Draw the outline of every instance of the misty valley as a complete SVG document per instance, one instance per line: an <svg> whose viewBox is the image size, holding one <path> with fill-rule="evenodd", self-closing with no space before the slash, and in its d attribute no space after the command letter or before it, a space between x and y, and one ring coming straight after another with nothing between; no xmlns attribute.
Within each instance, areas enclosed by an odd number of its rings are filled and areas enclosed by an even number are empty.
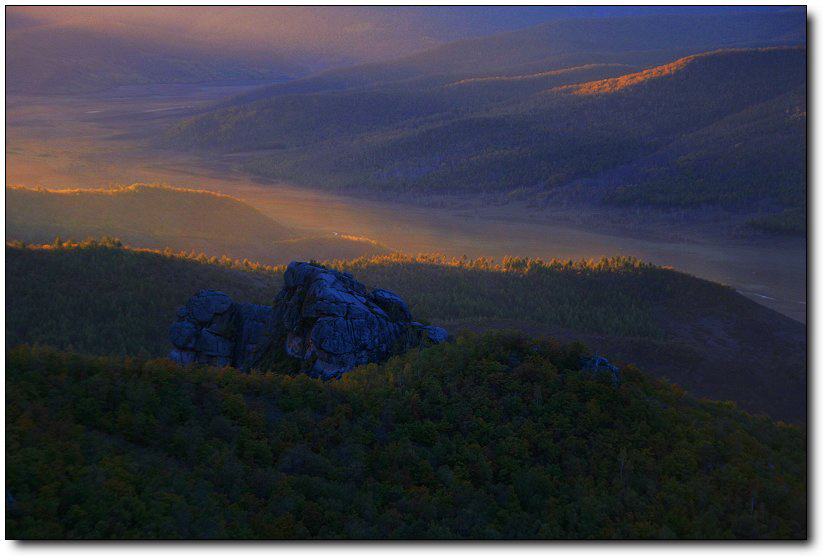
<svg viewBox="0 0 823 556"><path fill-rule="evenodd" d="M50 11L31 7L6 8L6 531L9 539L543 539L807 539L807 518L807 60L805 8L630 7L64 7Z"/></svg>

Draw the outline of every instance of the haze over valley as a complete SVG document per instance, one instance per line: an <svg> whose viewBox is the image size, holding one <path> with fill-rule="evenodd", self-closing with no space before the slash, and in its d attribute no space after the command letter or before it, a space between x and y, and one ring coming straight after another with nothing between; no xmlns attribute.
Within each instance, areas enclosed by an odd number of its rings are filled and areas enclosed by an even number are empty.
<svg viewBox="0 0 823 556"><path fill-rule="evenodd" d="M229 97L236 104L252 92L261 95L255 84L145 85L69 95L7 95L7 183L14 186L56 188L104 188L141 183L158 183L225 193L244 199L264 214L306 236L342 234L371 239L404 253L436 252L452 256L487 256L499 259L508 254L570 258L629 255L731 285L750 298L805 322L805 242L796 235L805 233L804 182L805 120L802 70L805 50L784 50L750 50L710 54L674 70L674 78L716 63L740 65L736 57L758 65L774 58L776 71L746 72L739 78L722 74L728 85L718 84L715 96L728 94L729 104L710 124L686 135L670 135L668 146L643 147L650 154L594 173L587 164L603 151L601 142L579 144L574 153L590 150L586 158L561 162L569 178L527 186L533 178L510 182L513 175L546 171L528 161L537 153L506 147L491 158L493 166L518 168L503 174L473 168L443 168L402 182L385 177L390 165L420 164L404 148L379 164L384 175L378 181L333 160L352 156L351 124L345 123L346 132L327 128L340 117L358 118L337 99L327 107L300 108L302 96L290 95L291 109L288 129L265 133L291 142L305 123L295 119L327 110L327 116L313 123L339 139L301 140L296 147L267 152L250 145L237 149L200 152L170 140L195 122L207 122L231 109L221 107ZM637 74L638 67L607 63L574 70L551 70L527 79L465 79L427 93L454 105L464 96L445 97L458 87L493 86L522 98L546 98L545 87L562 88L579 80ZM777 95L742 110L736 84L743 78L753 79L762 95ZM286 168L311 163L304 170L276 173L270 177L259 171L281 158ZM733 147L734 156L747 158L729 176L723 165ZM636 96L640 88L656 85L654 75L623 93ZM487 185L473 181L472 175L507 177ZM365 133L363 142L384 141L385 131ZM497 105L496 92L479 99L480 106ZM267 118L256 118L242 128L251 133ZM330 252L303 252L307 258L326 258ZM555 104L574 93L552 92ZM449 117L447 104L432 121ZM558 115L576 107L550 106ZM89 230L76 230L71 238L84 239ZM357 185L340 191L341 179ZM371 101L362 105L370 113L378 109ZM209 143L207 132L190 135ZM373 93L347 93L352 99ZM516 133L533 133L532 124ZM464 136L448 131L452 141ZM401 119L400 129L414 124ZM312 102L327 102L323 94Z"/></svg>

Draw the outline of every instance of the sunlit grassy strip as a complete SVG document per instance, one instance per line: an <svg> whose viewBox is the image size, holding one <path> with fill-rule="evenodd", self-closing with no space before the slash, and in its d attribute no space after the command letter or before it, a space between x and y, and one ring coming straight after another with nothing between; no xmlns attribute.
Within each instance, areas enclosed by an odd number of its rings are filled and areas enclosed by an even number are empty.
<svg viewBox="0 0 823 556"><path fill-rule="evenodd" d="M309 239L337 239L369 244L376 247L385 248L381 243L373 239L363 236L358 236L347 234L342 234L332 235L327 234L323 235L300 237L278 241L274 243L281 245L286 245L299 243Z"/></svg>
<svg viewBox="0 0 823 556"><path fill-rule="evenodd" d="M567 91L577 95L584 95L612 93L628 88L649 80L672 75L682 70L692 63L702 58L736 52L741 52L753 49L721 49L715 51L707 52L682 58L668 64L658 66L634 73L613 78L594 81L577 85L571 85L558 87L552 90L559 91ZM754 49L758 51L778 50L785 47Z"/></svg>
<svg viewBox="0 0 823 556"><path fill-rule="evenodd" d="M229 195L218 192L200 189L180 187L163 184L136 183L128 185L119 185L106 188L81 188L59 189L38 187L34 188L20 185L7 185L7 189L21 190L36 193L61 194L65 195L88 194L97 194L116 195L136 192L146 189L151 189L183 193L193 193L197 194L210 195L214 197L236 200L236 198Z"/></svg>
<svg viewBox="0 0 823 556"><path fill-rule="evenodd" d="M169 247L162 250L149 248L136 247L125 245L117 238L104 237L100 239L91 238L81 241L56 239L52 244L30 244L17 240L7 242L5 246L20 249L55 251L64 250L77 250L101 248L117 249L137 253L148 253L162 256L168 258L188 261L243 271L273 274L281 274L285 269L285 265L268 265L244 259L233 259L224 255L220 257L209 256L201 252L189 251L176 251Z"/></svg>
<svg viewBox="0 0 823 556"><path fill-rule="evenodd" d="M611 93L630 87L649 80L674 74L676 72L681 70L694 61L697 56L690 56L665 65L659 66L638 72L614 78L589 82L579 85L574 85L558 88L559 89L566 89L574 94L581 95Z"/></svg>
<svg viewBox="0 0 823 556"><path fill-rule="evenodd" d="M469 258L465 257L449 257L445 255L421 253L414 256L395 252L387 255L366 256L348 260L336 259L315 262L340 271L350 271L377 265L403 265L412 263L490 271L527 273L538 269L617 272L633 270L663 268L631 256L620 256L585 259L548 259L505 255L500 263L496 263L494 258L486 257ZM175 251L168 247L162 250L124 245L119 239L105 237L100 239L91 238L81 241L56 239L52 244L28 244L16 240L5 243L9 247L42 250L58 250L85 249L102 247L120 249L140 253L152 253L171 258L186 260L240 270L278 274L284 272L287 265L268 265L244 259L235 259L225 256L217 257L191 251ZM340 236L351 240L375 242L367 238L351 236Z"/></svg>
<svg viewBox="0 0 823 556"><path fill-rule="evenodd" d="M115 239L62 242L28 248L17 242L7 246L8 289L11 293L6 335L8 344L39 343L95 354L127 355L144 348L152 356L161 356L168 350L167 333L176 308L201 288L219 289L241 302L270 303L280 288L285 267L181 251L125 248ZM412 256L396 254L324 262L329 267L349 272L366 285L391 290L405 299L416 319L424 323L454 319L514 319L596 334L664 339L664 333L656 317L656 306L667 301L670 291L688 291L702 282L625 257L586 261L555 261L510 257L499 263L490 258L461 259L435 255ZM107 302L98 303L104 294Z"/></svg>

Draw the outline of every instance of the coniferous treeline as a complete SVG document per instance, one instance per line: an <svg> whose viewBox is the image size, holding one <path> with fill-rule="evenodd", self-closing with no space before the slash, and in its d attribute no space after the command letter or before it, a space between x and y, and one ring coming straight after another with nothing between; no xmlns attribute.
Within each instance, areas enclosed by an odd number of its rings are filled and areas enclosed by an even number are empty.
<svg viewBox="0 0 823 556"><path fill-rule="evenodd" d="M168 350L167 329L174 318L174 310L200 289L219 289L239 301L270 304L281 287L284 267L200 255L124 248L115 240L68 242L57 241L51 245L34 247L15 242L6 246L7 313L6 344L40 343L80 352L107 355L164 355ZM629 258L604 259L597 261L555 261L510 257L497 264L489 259L464 260L439 257L392 255L328 263L333 267L351 272L367 285L395 291L408 301L413 314L419 319L516 318L601 334L663 338L654 313L655 302L682 285L706 289L717 297L726 294L724 288Z"/></svg>

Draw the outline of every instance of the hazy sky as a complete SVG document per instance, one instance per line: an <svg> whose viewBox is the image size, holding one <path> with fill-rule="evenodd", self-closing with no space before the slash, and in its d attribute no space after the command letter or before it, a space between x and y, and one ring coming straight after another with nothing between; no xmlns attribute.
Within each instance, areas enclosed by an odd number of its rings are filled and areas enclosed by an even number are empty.
<svg viewBox="0 0 823 556"><path fill-rule="evenodd" d="M223 53L250 55L283 54L302 57L304 62L319 67L344 63L371 61L393 58L436 46L445 42L521 28L562 17L635 15L655 13L694 13L744 11L781 11L787 7L602 6L598 7L546 6L504 7L440 7L227 7L223 6L141 7L102 6L98 7L31 7L6 7L8 31L34 25L57 25L139 37L156 42L164 42L218 49Z"/></svg>

